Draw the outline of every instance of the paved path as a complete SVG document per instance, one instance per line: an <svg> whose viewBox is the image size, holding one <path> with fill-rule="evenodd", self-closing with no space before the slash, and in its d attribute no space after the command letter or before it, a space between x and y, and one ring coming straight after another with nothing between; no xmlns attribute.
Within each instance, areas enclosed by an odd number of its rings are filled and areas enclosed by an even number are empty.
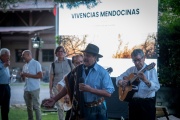
<svg viewBox="0 0 180 120"><path fill-rule="evenodd" d="M26 83L15 83L11 84L11 99L10 101L11 105L20 104L25 104L24 97L23 99L24 88L24 84ZM46 83L43 83L42 81L41 85L40 96L40 101L41 101L45 98L49 98L49 89L48 85L50 84Z"/></svg>

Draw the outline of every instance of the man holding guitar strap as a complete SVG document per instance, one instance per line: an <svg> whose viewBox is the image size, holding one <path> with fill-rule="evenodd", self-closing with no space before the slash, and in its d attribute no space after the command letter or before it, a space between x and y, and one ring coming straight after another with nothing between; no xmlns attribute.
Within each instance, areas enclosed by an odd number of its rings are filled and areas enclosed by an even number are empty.
<svg viewBox="0 0 180 120"><path fill-rule="evenodd" d="M70 100L69 95L64 96L66 97L60 99L59 101L63 102L63 107L66 107L67 111L66 113L65 120L69 120L71 112L71 109L72 105ZM74 65L76 67L82 64L83 64L83 55L82 54L78 54L72 57L72 62ZM59 82L58 83L57 87L61 89L63 88L61 87L65 87L65 80L64 79L66 78L64 78Z"/></svg>
<svg viewBox="0 0 180 120"><path fill-rule="evenodd" d="M116 84L119 88L119 98L122 102L123 100L129 102L129 120L155 120L156 109L155 108L155 92L157 92L159 90L160 86L157 75L157 73L154 67L156 65L153 63L149 64L151 65L146 65L145 60L145 56L142 50L140 49L135 49L131 54L132 60L135 66L133 66L126 70L126 71L116 78ZM136 91L134 91L132 87L134 83L137 83L135 89L136 87Z"/></svg>

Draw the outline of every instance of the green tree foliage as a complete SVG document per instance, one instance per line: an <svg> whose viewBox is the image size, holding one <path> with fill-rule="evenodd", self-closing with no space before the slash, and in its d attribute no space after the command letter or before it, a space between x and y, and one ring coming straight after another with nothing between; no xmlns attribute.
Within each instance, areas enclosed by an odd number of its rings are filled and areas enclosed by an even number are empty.
<svg viewBox="0 0 180 120"><path fill-rule="evenodd" d="M54 2L54 4L60 3L60 6L61 8L66 7L70 9L74 7L78 7L80 5L84 5L88 7L86 8L91 8L95 6L99 3L99 1L93 0L50 0ZM11 5L15 4L19 2L24 2L27 0L0 0L0 8L3 8L4 10L7 9L9 5ZM31 0L36 4L39 2L37 1L42 1L46 2L48 0ZM63 3L67 3L65 7Z"/></svg>
<svg viewBox="0 0 180 120"><path fill-rule="evenodd" d="M176 21L176 20L180 18L180 6L179 8L180 4L180 1L178 0L159 0L159 26L162 27L160 26L164 26L168 25L167 26L172 23Z"/></svg>
<svg viewBox="0 0 180 120"><path fill-rule="evenodd" d="M165 85L169 85L175 87L180 87L180 19L179 15L180 13L180 9L179 4L180 6L180 1L178 0L161 0L159 4L159 14L160 12L159 18L160 22L159 20L158 38L159 48L159 59L158 57L159 71L158 69L160 83Z"/></svg>

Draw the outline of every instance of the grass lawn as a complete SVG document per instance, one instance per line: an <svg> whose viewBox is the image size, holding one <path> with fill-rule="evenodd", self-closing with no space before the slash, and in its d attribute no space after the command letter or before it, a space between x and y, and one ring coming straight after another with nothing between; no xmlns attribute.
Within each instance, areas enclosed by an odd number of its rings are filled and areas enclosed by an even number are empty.
<svg viewBox="0 0 180 120"><path fill-rule="evenodd" d="M27 111L25 106L12 106L10 109L9 116L9 120L27 120ZM58 120L58 117L57 112L42 112L42 120ZM41 88L45 88L49 89L49 84L47 83L41 82ZM24 86L24 83L14 83L16 84L11 84L11 86ZM35 113L34 115L34 120L35 120ZM114 119L110 119L108 120L112 120ZM0 120L1 120L1 118L0 116ZM0 115L1 116L1 112Z"/></svg>
<svg viewBox="0 0 180 120"><path fill-rule="evenodd" d="M27 113L26 108L19 108L11 107L9 115L9 120L27 120ZM44 112L46 113L42 112L42 120L58 120L58 117L57 112ZM34 115L34 120L35 118L35 113Z"/></svg>
<svg viewBox="0 0 180 120"><path fill-rule="evenodd" d="M9 115L9 120L27 120L27 113L26 108L22 107L23 108L11 107ZM42 120L58 120L58 117L57 112L42 112ZM35 113L34 115L34 120L35 118ZM112 120L114 119L110 119L108 120Z"/></svg>

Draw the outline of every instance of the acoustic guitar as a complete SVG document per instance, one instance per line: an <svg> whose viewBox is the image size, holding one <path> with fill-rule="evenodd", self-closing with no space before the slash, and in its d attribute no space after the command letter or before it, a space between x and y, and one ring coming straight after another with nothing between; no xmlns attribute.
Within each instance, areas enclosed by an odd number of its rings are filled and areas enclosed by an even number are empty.
<svg viewBox="0 0 180 120"><path fill-rule="evenodd" d="M138 76L134 73L131 73L128 77L128 81L129 79L127 86L120 86L119 89L119 97L120 101L125 101L129 102L129 100L131 100L134 94L134 93L138 91L137 87L140 82L138 78L137 80ZM150 69L154 68L155 64L154 62L148 65L143 69L139 71L138 72L138 73L143 72L143 73L148 70L152 70Z"/></svg>
<svg viewBox="0 0 180 120"><path fill-rule="evenodd" d="M58 101L61 107L64 111L67 111L71 109L72 107L71 101L69 95L67 94L59 100ZM59 92L61 91L62 87L63 86L57 86L59 85L56 86Z"/></svg>
<svg viewBox="0 0 180 120"><path fill-rule="evenodd" d="M64 97L59 100L58 101L65 112L66 111L67 111L71 109L72 107L72 105L69 97ZM68 94L67 96L69 96Z"/></svg>

